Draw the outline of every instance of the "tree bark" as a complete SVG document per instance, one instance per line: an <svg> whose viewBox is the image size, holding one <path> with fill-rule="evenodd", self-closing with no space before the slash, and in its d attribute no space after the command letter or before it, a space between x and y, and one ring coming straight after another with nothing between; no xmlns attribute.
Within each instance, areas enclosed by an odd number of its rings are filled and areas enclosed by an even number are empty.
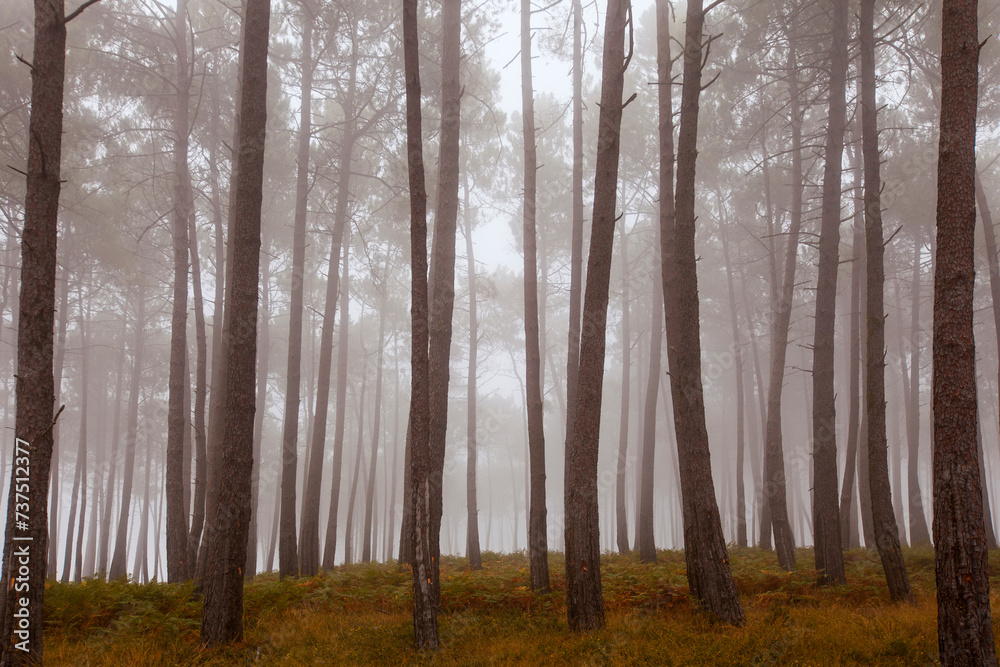
<svg viewBox="0 0 1000 667"><path fill-rule="evenodd" d="M910 599L911 592L901 550L897 526L893 509L889 477L886 431L885 364L884 254L880 191L881 185L876 96L874 13L875 0L861 0L860 23L864 176L864 192L867 259L867 372L868 451L869 473L875 541L879 553L891 599L895 601Z"/></svg>
<svg viewBox="0 0 1000 667"><path fill-rule="evenodd" d="M224 474L220 482L215 534L210 533L204 583L205 597L201 631L202 644L208 646L241 640L243 635L243 573L246 563L247 534L251 507L251 487L255 398L256 331L258 311L260 227L266 118L267 60L270 6L268 0L247 0L244 11L241 51L241 109L233 194L234 224L230 235L232 279L228 285L225 316L229 338L224 353L229 357L222 457Z"/></svg>
<svg viewBox="0 0 1000 667"><path fill-rule="evenodd" d="M75 582L80 581L82 572L81 561L81 554L84 520L86 509L86 489L88 446L87 434L89 393L88 389L89 373L87 346L87 323L83 308L82 286L81 281L79 322L81 337L80 419L77 460L66 538L64 565L61 581L66 584L70 579L70 574L73 563L73 542L74 522L77 516L78 498L80 507L79 514L80 520L76 551L77 558L72 577Z"/></svg>
<svg viewBox="0 0 1000 667"><path fill-rule="evenodd" d="M933 525L937 587L939 652L942 664L997 665L992 628L982 503L976 447L977 397L973 325L975 198L975 155L979 44L976 0L943 0L941 76L942 83L937 192L937 243L935 260L933 350L933 460L934 500Z"/></svg>
<svg viewBox="0 0 1000 667"><path fill-rule="evenodd" d="M682 494L686 569L691 592L707 610L724 622L739 625L744 624L744 615L732 576L713 483L702 383L699 300L697 291L695 191L699 100L702 84L705 12L701 0L690 0L687 8L681 109L677 153L677 181L673 227L661 220L661 250L663 257L663 286L669 364Z"/></svg>
<svg viewBox="0 0 1000 667"><path fill-rule="evenodd" d="M834 339L840 236L842 164L846 118L846 83L848 60L848 0L830 0L832 40L830 50L829 108L825 146L818 276L813 353L813 523L816 564L820 584L845 582L840 526L839 501L837 491L836 422L834 380Z"/></svg>
<svg viewBox="0 0 1000 667"><path fill-rule="evenodd" d="M430 521L428 516L430 487L429 411L429 325L426 196L422 140L421 95L419 62L418 1L403 0L403 38L406 114L407 160L410 207L411 277L411 386L409 420L407 432L407 457L410 470L409 504L411 508L411 520L407 524L405 511L400 548L400 560L410 561L412 565L414 607L413 620L417 648L437 648L439 644L436 601L433 594Z"/></svg>
<svg viewBox="0 0 1000 667"><path fill-rule="evenodd" d="M616 538L619 553L630 553L627 522L626 481L629 427L630 414L629 408L631 389L631 337L630 316L629 263L627 248L627 237L622 224L620 232L622 279L622 384L619 423L619 440L616 470L615 502L616 514Z"/></svg>
<svg viewBox="0 0 1000 667"><path fill-rule="evenodd" d="M547 515L545 493L545 448L543 422L542 367L540 340L536 214L537 165L531 58L531 0L521 0L521 52L522 122L524 153L524 187L523 210L524 290L528 436L531 478L528 548L531 590L546 594L550 590L548 564L547 531Z"/></svg>
<svg viewBox="0 0 1000 667"><path fill-rule="evenodd" d="M293 228L292 261L289 314L289 335L282 442L281 514L279 528L279 577L296 576L300 568L299 556L309 571L308 576L314 575L318 564L318 497L316 503L317 517L310 527L315 534L314 539L302 536L303 542L309 542L309 555L296 553L296 519L295 515L298 433L300 399L305 257L309 183L309 153L311 134L311 100L314 65L312 54L312 37L314 18L311 6L307 0L300 2L302 27L301 44L301 84L299 126L297 153L296 199ZM311 505L309 498L307 488L305 503ZM306 528L306 517L303 511L303 529ZM316 471L321 475L321 465Z"/></svg>
<svg viewBox="0 0 1000 667"><path fill-rule="evenodd" d="M190 75L187 62L187 0L178 0L174 25L174 45L176 53L175 104L173 119L174 157L173 248L174 271L169 366L169 379L168 428L165 483L167 509L166 516L167 579L171 583L182 581L188 577L187 512L184 503L184 439L188 424L188 416L185 412L185 397L188 391L187 362L187 322L189 255L189 217L193 206L188 161L189 105L190 101Z"/></svg>
<svg viewBox="0 0 1000 667"><path fill-rule="evenodd" d="M570 629L576 632L592 631L604 626L604 606L601 584L597 466L606 342L606 327L613 240L616 220L616 200L619 164L624 74L628 64L624 49L625 29L630 11L628 0L608 0L606 15L591 242L584 302L576 400L568 409L574 413L571 439L567 440L565 472L565 551L567 614Z"/></svg>

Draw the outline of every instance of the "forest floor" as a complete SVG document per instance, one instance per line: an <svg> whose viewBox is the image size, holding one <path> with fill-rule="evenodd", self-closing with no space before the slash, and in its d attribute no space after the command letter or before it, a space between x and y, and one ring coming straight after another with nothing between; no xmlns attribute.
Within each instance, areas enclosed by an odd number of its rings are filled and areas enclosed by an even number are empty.
<svg viewBox="0 0 1000 667"><path fill-rule="evenodd" d="M106 583L96 579L77 584L46 583L45 665L131 666L148 665L461 665L929 665L938 664L933 551L911 549L904 551L916 604L894 605L889 602L877 553L873 549L846 552L848 585L817 588L811 548L797 550L798 570L782 573L772 552L730 547L730 557L748 623L739 629L717 623L697 611L688 594L683 552L660 551L657 565L640 565L637 556L605 555L601 563L607 626L589 636L569 633L565 613L563 555L550 555L553 593L536 597L530 592L527 556L486 554L482 571L470 571L463 558L445 557L442 564L441 651L420 654L412 646L410 573L392 564L351 565L312 578L279 580L275 574L261 575L246 586L244 643L206 651L198 646L201 603L190 585ZM1000 553L989 555L995 636L1000 637Z"/></svg>

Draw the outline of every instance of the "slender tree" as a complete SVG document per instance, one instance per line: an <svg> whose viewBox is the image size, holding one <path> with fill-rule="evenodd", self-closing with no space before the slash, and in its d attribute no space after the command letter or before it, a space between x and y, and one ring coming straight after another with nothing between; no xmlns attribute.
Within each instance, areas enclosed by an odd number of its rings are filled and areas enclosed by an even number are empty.
<svg viewBox="0 0 1000 667"><path fill-rule="evenodd" d="M531 589L545 594L550 590L548 564L547 533L547 517L545 497L545 449L543 425L542 366L540 343L536 216L537 164L531 58L531 0L521 0L521 60L523 148L524 152L523 229L525 335L529 462L531 474L528 547Z"/></svg>
<svg viewBox="0 0 1000 667"><path fill-rule="evenodd" d="M606 327L613 240L616 218L616 201L623 105L624 73L631 58L631 44L627 58L624 48L626 26L631 10L629 0L608 0L606 18L592 231L583 314L576 400L569 408L572 413L572 437L567 441L565 473L565 526L567 614L570 629L576 632L596 630L604 625L604 605L601 585L597 466L606 342Z"/></svg>
<svg viewBox="0 0 1000 667"><path fill-rule="evenodd" d="M630 413L629 406L632 387L631 378L631 345L629 271L628 242L623 224L620 230L620 247L622 275L622 323L621 338L622 342L621 401L619 415L619 440L616 467L615 498L617 547L620 553L629 553L626 492L626 482Z"/></svg>
<svg viewBox="0 0 1000 667"><path fill-rule="evenodd" d="M174 265L169 373L168 431L166 461L166 525L167 575L169 583L181 581L188 577L187 512L184 502L184 440L189 421L185 408L185 397L189 391L187 367L187 324L189 257L189 220L192 199L188 160L190 77L187 61L187 0L178 0L174 25L174 42L176 54L176 71L173 122L174 157L173 255Z"/></svg>
<svg viewBox="0 0 1000 667"><path fill-rule="evenodd" d="M973 324L975 199L975 153L979 54L977 0L944 0L942 13L941 102L937 192L937 239L934 293L933 362L933 458L934 502L933 525L937 587L939 652L942 664L997 665L991 618L986 546L976 444L977 402Z"/></svg>
<svg viewBox="0 0 1000 667"><path fill-rule="evenodd" d="M294 216L289 314L289 336L282 438L282 470L280 498L279 576L295 576L300 568L299 555L296 551L296 526L295 507L297 460L297 446L300 399L305 251L309 184L309 155L311 132L311 104L313 75L315 66L312 54L313 12L309 0L302 0L300 4L301 14L301 74L299 128L297 149L296 200ZM314 574L318 563L318 531L308 547L309 555L301 555L309 574ZM321 465L317 470L321 475Z"/></svg>
<svg viewBox="0 0 1000 667"><path fill-rule="evenodd" d="M467 554L471 568L477 570L482 568L482 560L479 534L478 509L477 465L478 461L477 422L478 344L479 336L477 282L472 231L472 222L473 214L469 203L470 193L468 173L467 167L463 172L463 188L465 204L463 211L465 230L469 293L469 359L467 383L467 503ZM393 484L393 496L395 491Z"/></svg>
<svg viewBox="0 0 1000 667"><path fill-rule="evenodd" d="M214 535L210 535L205 570L205 597L201 631L202 642L207 646L241 640L243 633L243 573L246 563L247 532L250 515L253 436L255 400L256 331L259 281L260 226L266 117L267 59L270 9L269 0L246 0L243 19L241 86L241 111L233 192L234 224L231 233L231 280L227 287L227 307L225 311L229 334L227 354L229 361L222 460L225 472L220 485Z"/></svg>
<svg viewBox="0 0 1000 667"><path fill-rule="evenodd" d="M875 543L881 559L891 599L901 600L910 598L910 588L902 555L890 490L886 433L885 374L884 255L880 194L881 184L876 97L874 16L875 0L862 0L860 8L860 33L861 51L863 151L864 159L864 191L867 262L867 376L866 407L868 415L868 459Z"/></svg>
<svg viewBox="0 0 1000 667"><path fill-rule="evenodd" d="M702 73L705 63L704 21L706 13L700 0L690 0L687 9L683 60L684 67L677 152L677 173L674 223L671 227L661 218L662 275L672 401L680 467L686 568L691 592L712 613L724 622L741 625L745 620L732 577L712 476L701 372L701 352L695 240L695 192L699 99L702 88Z"/></svg>

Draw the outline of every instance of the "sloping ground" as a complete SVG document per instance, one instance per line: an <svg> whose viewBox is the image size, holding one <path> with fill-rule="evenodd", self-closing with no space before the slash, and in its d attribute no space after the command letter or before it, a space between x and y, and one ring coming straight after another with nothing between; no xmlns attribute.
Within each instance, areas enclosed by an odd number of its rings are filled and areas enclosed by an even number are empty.
<svg viewBox="0 0 1000 667"><path fill-rule="evenodd" d="M730 554L748 621L744 629L719 625L696 610L688 596L682 552L660 552L657 566L641 565L633 556L605 555L602 568L608 623L604 630L587 636L571 635L566 624L562 554L550 556L554 592L546 596L531 595L525 555L484 555L484 570L471 573L458 558L443 560L441 635L445 648L431 655L413 650L410 611L410 574L391 564L347 566L309 579L279 581L275 575L262 575L246 588L245 642L239 646L206 651L197 645L201 603L188 585L106 583L91 579L82 584L46 584L46 665L164 665L490 665L929 665L937 663L935 594L932 551L907 550L906 558L917 601L915 605L890 605L875 551L856 551L847 553L848 585L816 588L811 549L798 551L799 570L789 575L780 571L773 553L732 548ZM994 552L990 567L992 591L1000 591L1000 561ZM997 611L1000 597L994 592L993 605Z"/></svg>

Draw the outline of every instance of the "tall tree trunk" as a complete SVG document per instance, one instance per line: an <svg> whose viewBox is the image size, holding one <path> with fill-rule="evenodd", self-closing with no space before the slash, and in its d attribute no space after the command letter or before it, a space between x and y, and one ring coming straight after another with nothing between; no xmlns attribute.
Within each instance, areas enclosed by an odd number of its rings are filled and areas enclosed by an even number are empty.
<svg viewBox="0 0 1000 667"><path fill-rule="evenodd" d="M55 462L51 466L49 517L49 545L48 576L55 579L57 563L59 491L59 445L60 425L57 420L53 430L53 445L51 461ZM69 273L68 269L64 268L58 311L60 315L53 365L55 399L54 409L61 407L61 390L66 348L66 333L68 321ZM72 246L71 241L66 253L67 258L71 253Z"/></svg>
<svg viewBox="0 0 1000 667"><path fill-rule="evenodd" d="M863 174L858 158L859 151L855 148L853 155L853 182L854 188L853 243L851 267L851 294L849 320L848 390L849 413L846 458L840 498L840 525L842 546L852 548L860 546L857 521L857 510L856 477L861 400L859 376L861 359L860 308L864 243L863 216Z"/></svg>
<svg viewBox="0 0 1000 667"><path fill-rule="evenodd" d="M187 514L184 504L184 439L188 424L188 416L185 412L185 397L188 391L187 372L187 320L189 256L189 220L192 198L188 161L188 149L190 82L187 60L187 0L178 0L175 16L174 43L176 53L175 106L173 117L174 151L174 173L173 248L174 270L169 367L169 385L168 428L165 483L167 507L166 536L168 582L173 583L181 581L188 577Z"/></svg>
<svg viewBox="0 0 1000 667"><path fill-rule="evenodd" d="M461 88L460 73L461 0L443 0L441 19L442 49L441 53L442 99L436 223L432 255L432 284L429 289L433 300L430 304L427 379L425 389L429 394L426 444L414 441L414 458L418 447L424 450L419 455L424 461L414 467L414 485L415 561L419 563L414 569L415 585L414 618L416 643L419 648L438 648L439 642L434 609L440 606L439 572L443 474L447 426L448 394L454 296L455 252L458 203L460 108ZM417 584L416 578L425 576L429 585Z"/></svg>
<svg viewBox="0 0 1000 667"><path fill-rule="evenodd" d="M79 524L77 532L76 557L73 573L73 581L79 582L82 577L83 538L87 501L87 473L88 441L87 437L88 415L89 377L87 325L89 314L84 315L82 287L81 283L79 321L81 333L81 377L80 422L78 447L77 473L79 485L75 481L71 505L70 519L67 531L68 536L63 580L64 584L68 579L72 553L73 518L76 513L77 497L77 489L79 486Z"/></svg>
<svg viewBox="0 0 1000 667"><path fill-rule="evenodd" d="M200 591L203 587L210 543L219 527L213 521L217 514L221 480L223 473L223 441L225 434L225 412L227 402L230 340L229 323L225 312L227 304L225 294L233 278L233 236L236 214L234 185L239 178L240 165L238 151L242 112L244 53L240 48L237 67L239 76L234 107L233 138L231 156L229 207L225 222L230 236L223 242L221 203L217 194L219 189L219 178L214 159L210 168L213 187L213 213L216 229L216 289L213 318L213 357L207 438L207 472L205 509L206 521L195 570L196 586ZM211 126L210 160L219 140L215 122ZM217 102L213 95L213 106Z"/></svg>
<svg viewBox="0 0 1000 667"><path fill-rule="evenodd" d="M148 560L147 553L151 487L150 481L152 476L152 443L148 437L145 443L146 453L144 491L144 495L140 519L140 525L137 539L133 572L133 580L140 581L144 584L149 582Z"/></svg>
<svg viewBox="0 0 1000 667"><path fill-rule="evenodd" d="M813 524L816 565L820 584L845 582L840 526L839 501L837 491L836 430L834 380L834 337L840 236L842 160L846 119L846 83L848 60L848 0L830 0L832 42L830 52L829 108L825 146L818 276L813 352Z"/></svg>
<svg viewBox="0 0 1000 667"><path fill-rule="evenodd" d="M417 647L436 648L438 643L437 613L431 578L432 562L429 547L431 539L427 496L430 492L429 413L429 325L426 195L422 139L421 93L419 65L418 0L403 0L403 40L406 110L407 163L410 206L411 312L411 388L406 451L410 483L408 498L405 502L410 507L410 522L404 508L403 527L400 546L400 560L412 563L413 595L414 599L413 620Z"/></svg>
<svg viewBox="0 0 1000 667"><path fill-rule="evenodd" d="M295 576L299 570L301 557L304 565L309 566L309 575L315 574L318 564L318 498L315 504L317 511L316 521L310 524L311 537L302 536L304 548L308 544L309 555L296 553L296 523L295 510L296 500L297 446L300 398L305 257L309 183L309 153L311 133L311 100L313 75L315 66L312 54L312 37L314 18L311 6L307 0L300 2L302 27L301 46L301 83L296 186L296 198L293 232L293 249L289 313L289 338L282 443L281 510L279 548L279 576ZM308 496L308 488L305 503L311 505ZM307 521L303 511L303 525ZM320 465L316 473L322 474Z"/></svg>
<svg viewBox="0 0 1000 667"><path fill-rule="evenodd" d="M338 351L337 414L335 426L333 465L331 476L331 497L322 563L324 570L331 571L335 563L340 493L343 462L343 448L346 412L347 377L349 354L349 330L350 324L349 303L350 297L349 262L350 248L349 241L343 246L342 273L339 286L342 291L339 326ZM321 407L317 392L317 413L313 436L314 442L319 442L315 431L324 427L318 419L319 412L326 409Z"/></svg>
<svg viewBox="0 0 1000 667"><path fill-rule="evenodd" d="M187 579L194 576L202 531L204 526L207 473L207 451L205 414L207 394L207 337L199 251L193 207L189 212L189 240L195 320L196 358L193 425L194 431L195 467L190 530L187 540Z"/></svg>
<svg viewBox="0 0 1000 667"><path fill-rule="evenodd" d="M395 532L397 480L398 476L400 447L399 436L399 421L400 385L398 339L394 339L394 347L393 351L394 363L394 378L393 437L393 455L392 472L388 482L390 490L390 495L387 508L388 518L385 536L386 545L384 558L387 562L392 558L393 550L393 539Z"/></svg>
<svg viewBox="0 0 1000 667"><path fill-rule="evenodd" d="M542 377L542 365L540 338L536 216L537 162L531 58L531 0L521 0L521 53L522 121L524 152L523 244L524 255L524 293L528 432L531 478L528 551L530 568L530 581L532 590L546 594L550 589L548 565L547 530L547 515L545 493L545 448L543 422Z"/></svg>
<svg viewBox="0 0 1000 667"><path fill-rule="evenodd" d="M477 570L482 568L482 561L479 535L477 474L478 448L476 427L477 419L478 343L478 306L476 273L472 232L473 227L471 210L469 201L470 193L468 173L468 168L463 173L464 210L465 230L469 293L469 361L467 383L467 492L467 555L471 569Z"/></svg>
<svg viewBox="0 0 1000 667"><path fill-rule="evenodd" d="M921 298L920 269L921 239L916 237L914 243L914 261L911 296L910 362L906 413L906 426L908 449L908 490L910 546L931 546L931 540L924 512L918 472L920 429L919 397L920 331L920 302Z"/></svg>
<svg viewBox="0 0 1000 667"><path fill-rule="evenodd" d="M867 259L867 367L868 457L875 543L879 552L891 600L903 600L912 597L901 550L890 489L886 432L885 364L884 253L880 193L881 185L876 96L874 13L875 0L862 0L860 8L863 149L864 163L864 192Z"/></svg>
<svg viewBox="0 0 1000 667"><path fill-rule="evenodd" d="M606 327L613 240L616 218L616 200L619 164L624 73L631 56L631 44L628 59L624 51L625 29L630 13L629 4L620 0L608 0L606 16L592 230L584 305L576 400L568 409L573 413L572 437L567 441L565 472L565 535L567 612L570 629L576 632L596 630L604 625L604 607L601 583L597 470L606 340Z"/></svg>
<svg viewBox="0 0 1000 667"><path fill-rule="evenodd" d="M627 237L622 224L620 232L622 279L622 387L619 422L619 440L616 470L615 502L616 514L616 538L619 552L625 554L630 553L627 522L626 483L629 425L630 416L629 403L631 388L631 338L630 317L629 266L627 247Z"/></svg>
<svg viewBox="0 0 1000 667"><path fill-rule="evenodd" d="M367 356L365 356L362 371L362 379L358 401L358 420L357 427L358 435L354 460L354 470L348 498L348 509L345 524L345 538L344 542L345 556L344 564L349 565L354 562L354 514L361 463L364 454L363 447L363 440L365 416L364 406L367 382ZM359 336L363 341L363 336Z"/></svg>
<svg viewBox="0 0 1000 667"><path fill-rule="evenodd" d="M654 468L657 414L656 408L662 369L662 345L663 333L662 256L654 250L660 246L660 226L656 224L654 234L655 242L653 256L653 277L651 293L649 357L647 385L644 400L644 410L641 448L641 466L639 470L639 495L636 513L636 542L641 562L656 563L656 551L654 537ZM671 140L670 153L672 162L673 149Z"/></svg>
<svg viewBox="0 0 1000 667"><path fill-rule="evenodd" d="M253 463L251 482L251 513L248 531L247 562L244 572L246 578L252 580L256 574L258 567L257 555L260 518L259 513L261 451L263 436L263 425L266 408L269 370L270 326L270 259L266 253L261 267L260 314L255 413L254 418Z"/></svg>
<svg viewBox="0 0 1000 667"><path fill-rule="evenodd" d="M942 664L997 665L992 626L981 492L976 448L977 400L973 322L974 305L975 155L979 44L976 0L944 0L942 13L941 110L938 166L937 237L934 297L933 358L933 459L934 501L933 524L937 586L939 652Z"/></svg>
<svg viewBox="0 0 1000 667"><path fill-rule="evenodd" d="M781 291L774 305L772 320L772 348L765 427L764 486L765 506L761 519L760 542L766 549L770 542L768 535L773 528L775 549L781 567L790 572L795 567L794 541L788 517L786 481L784 466L781 407L791 312L793 307L796 266L802 219L802 198L804 183L802 160L802 115L798 74L797 41L795 34L788 30L789 47L786 65L790 102L792 188L790 217Z"/></svg>
<svg viewBox="0 0 1000 667"><path fill-rule="evenodd" d="M739 328L739 321L733 283L733 275L729 245L728 232L724 227L720 232L722 238L725 257L730 306L730 313L734 339L733 343L735 364L737 373L736 386L736 501L737 544L742 547L747 546L746 523L746 508L744 482L745 436L744 429L745 423L745 403L742 347L743 343Z"/></svg>
<svg viewBox="0 0 1000 667"><path fill-rule="evenodd" d="M342 139L333 238L329 261L323 321L320 344L320 355L310 455L310 472L306 484L302 521L302 553L300 557L300 573L305 576L312 576L319 568L319 508L328 414L333 348L334 318L340 286L338 278L341 250L344 254L343 281L345 285L341 310L338 367L337 415L335 427L333 468L331 474L331 505L322 564L325 570L333 569L335 556L342 466L344 415L346 388L347 326L349 322L347 279L347 260L349 252L349 241L344 240L349 221L350 181L353 150L356 139L356 114L355 103L358 63L356 20L352 35L351 66L345 103L346 122Z"/></svg>
<svg viewBox="0 0 1000 667"><path fill-rule="evenodd" d="M97 573L102 577L106 576L108 569L108 554L110 543L112 510L117 466L119 443L125 356L125 348L123 345L119 351L117 369L117 376L115 394L115 404L113 420L111 443L111 451L108 461L108 476L102 506L101 533L98 552Z"/></svg>
<svg viewBox="0 0 1000 667"><path fill-rule="evenodd" d="M368 482L366 486L366 498L362 553L362 563L371 562L373 553L372 538L372 532L375 498L377 455L381 430L382 391L383 385L383 358L385 342L385 314L388 309L386 293L383 292L379 314L379 339L376 363L376 383L373 427L371 441L371 457L368 469ZM388 261L382 279L387 280L388 274ZM387 289L383 282L383 290Z"/></svg>
<svg viewBox="0 0 1000 667"><path fill-rule="evenodd" d="M135 463L135 454L138 430L138 409L140 397L145 326L145 288L140 284L136 297L135 335L132 351L133 362L131 374L129 400L126 428L126 452L123 473L123 482L115 547L108 575L109 581L126 576L126 554L128 542L128 530Z"/></svg>
<svg viewBox="0 0 1000 667"><path fill-rule="evenodd" d="M260 227L266 118L267 60L270 6L268 0L247 0L244 9L241 49L241 110L233 195L234 222L231 232L231 280L227 286L225 317L229 338L224 353L229 357L225 411L225 427L221 459L225 472L220 484L214 535L210 532L204 584L205 597L200 640L207 646L242 640L243 633L243 574L246 564L247 534L251 508L251 487L255 398L256 329L258 313Z"/></svg>
<svg viewBox="0 0 1000 667"><path fill-rule="evenodd" d="M582 11L581 0L572 0L573 24L573 120L572 215L568 338L565 446L569 445L574 436L575 406L578 388L579 361L580 350L583 258L583 147L582 114Z"/></svg>
<svg viewBox="0 0 1000 667"><path fill-rule="evenodd" d="M669 362L683 506L685 559L690 590L710 612L724 622L742 626L744 617L737 590L732 578L713 482L701 374L700 314L697 289L695 193L699 100L702 84L705 12L701 0L690 0L687 8L681 109L677 153L677 183L673 226L661 218L661 250L663 257L663 287Z"/></svg>

